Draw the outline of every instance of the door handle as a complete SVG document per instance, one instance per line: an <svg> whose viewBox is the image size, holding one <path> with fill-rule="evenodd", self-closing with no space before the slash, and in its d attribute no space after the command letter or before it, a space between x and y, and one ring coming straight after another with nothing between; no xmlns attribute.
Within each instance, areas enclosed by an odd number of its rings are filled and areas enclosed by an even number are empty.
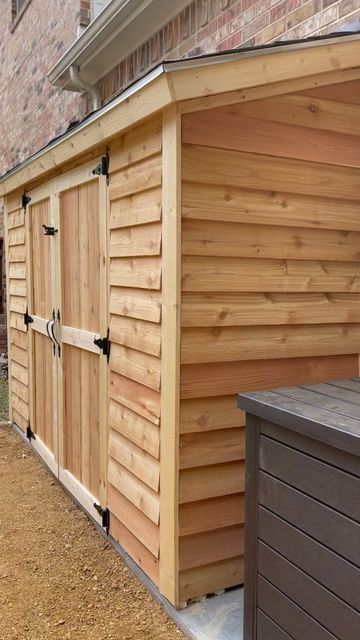
<svg viewBox="0 0 360 640"><path fill-rule="evenodd" d="M52 339L54 346L54 353L55 355L56 344L58 348L58 355L60 358L61 354L61 346L54 332L54 328L56 324L60 321L60 315L59 310L57 316L57 317L52 320L51 323L50 328ZM55 315L55 310L53 313L54 317Z"/></svg>
<svg viewBox="0 0 360 640"><path fill-rule="evenodd" d="M52 327L51 329L51 333L50 334L50 329L56 321L55 319L50 319L46 324L46 328L47 334L52 343L53 347L53 352L55 356L56 344L53 337Z"/></svg>

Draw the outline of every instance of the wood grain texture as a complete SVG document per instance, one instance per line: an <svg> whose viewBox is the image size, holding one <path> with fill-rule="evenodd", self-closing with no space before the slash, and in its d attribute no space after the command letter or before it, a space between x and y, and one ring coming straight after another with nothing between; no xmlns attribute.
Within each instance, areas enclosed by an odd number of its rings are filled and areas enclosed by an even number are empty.
<svg viewBox="0 0 360 640"><path fill-rule="evenodd" d="M331 323L356 323L360 321L360 304L358 295L354 293L314 293L310 292L302 293L207 293L194 292L182 294L182 324L183 328L192 327L228 327L276 325L309 325Z"/></svg>
<svg viewBox="0 0 360 640"><path fill-rule="evenodd" d="M108 465L108 482L112 485L158 527L159 522L160 508L158 494L143 483L139 479L113 459L110 457Z"/></svg>
<svg viewBox="0 0 360 640"><path fill-rule="evenodd" d="M109 438L109 454L115 460L157 493L159 489L160 474L158 461L149 454L116 431L110 429Z"/></svg>
<svg viewBox="0 0 360 640"><path fill-rule="evenodd" d="M110 323L110 338L111 342L140 351L153 356L160 357L161 353L161 328L159 324L144 321L128 317L122 317L114 314L111 318Z"/></svg>
<svg viewBox="0 0 360 640"><path fill-rule="evenodd" d="M180 448L179 463L180 469L184 469L245 459L245 437L243 428L234 428L227 430L209 431L204 439L204 433L194 433L182 434L180 438Z"/></svg>
<svg viewBox="0 0 360 640"><path fill-rule="evenodd" d="M212 531L190 535L180 539L180 557L179 562L180 566L180 570L185 570L190 569L195 566L206 566L210 564L239 556L243 554L244 548L244 526L233 526L222 529L220 528Z"/></svg>
<svg viewBox="0 0 360 640"><path fill-rule="evenodd" d="M318 113L317 122L323 122L323 127L314 127L314 120L304 118L302 113L296 112L293 104L282 103L278 101L266 105L266 101L258 103L263 107L254 111L253 105L248 104L245 111L243 105L239 105L189 114L183 117L183 142L208 147L214 147L245 152L265 154L271 156L310 161L333 165L355 167L360 167L359 151L358 124L359 109L353 106L352 111L348 108L338 119L344 123L342 132L325 126L333 124L336 128L335 115L328 102L327 122L319 116L320 106L310 103L311 108ZM280 119L283 112L289 115L290 120ZM352 121L357 123L352 129L351 125ZM308 108L307 113L314 114ZM337 107L341 114L341 108ZM297 142L293 142L295 137Z"/></svg>
<svg viewBox="0 0 360 640"><path fill-rule="evenodd" d="M179 577L180 598L185 601L191 598L202 595L205 593L215 593L227 587L238 585L243 583L244 577L244 558L240 556L208 565L203 567L198 567L182 571Z"/></svg>
<svg viewBox="0 0 360 640"><path fill-rule="evenodd" d="M181 536L191 535L196 533L229 527L243 523L245 514L244 501L244 494L233 494L226 496L222 496L215 498L187 503L180 505L179 520L179 531Z"/></svg>
<svg viewBox="0 0 360 640"><path fill-rule="evenodd" d="M274 227L270 225L239 224L222 221L217 222L201 220L184 220L182 232L182 255L249 258L274 258L302 260L318 260L359 262L360 258L359 246L360 236L359 232L339 230L311 229L291 227Z"/></svg>
<svg viewBox="0 0 360 640"><path fill-rule="evenodd" d="M112 286L110 292L110 313L121 316L146 320L152 322L160 323L161 317L161 306L160 293L155 291L141 290L122 287L116 287Z"/></svg>
<svg viewBox="0 0 360 640"><path fill-rule="evenodd" d="M275 159L269 156L193 145L183 145L183 179L226 186L236 186L251 189L282 191L286 183L286 191L290 193L303 193L309 195L358 200L360 196L359 177L359 170L355 168L343 167L336 167L322 163L278 157Z"/></svg>
<svg viewBox="0 0 360 640"><path fill-rule="evenodd" d="M190 469L182 470L180 474L180 481L179 498L180 504L221 496L240 493L243 493L245 488L244 469L244 462L231 462L231 463L202 467L198 467Z"/></svg>
<svg viewBox="0 0 360 640"><path fill-rule="evenodd" d="M111 519L110 530L110 534L150 578L157 586L159 582L159 573L158 560L123 523L113 514Z"/></svg>
<svg viewBox="0 0 360 640"><path fill-rule="evenodd" d="M159 529L154 523L145 516L129 501L110 484L108 488L108 505L111 512L119 515L118 519L122 522L126 522L127 527L131 532L150 552L154 557L159 558Z"/></svg>
<svg viewBox="0 0 360 640"><path fill-rule="evenodd" d="M162 175L162 119L157 117L126 133L110 145L109 218L109 300L111 352L109 366L109 432L108 445L109 459L108 470L109 496L112 526L111 533L157 585L159 580L160 516L160 436L161 328Z"/></svg>
<svg viewBox="0 0 360 640"><path fill-rule="evenodd" d="M198 363L252 360L260 359L289 358L347 354L357 353L360 342L360 325L355 323L339 324L283 325L277 326L241 327L201 328L183 330L182 341L181 360L183 364Z"/></svg>
<svg viewBox="0 0 360 640"><path fill-rule="evenodd" d="M290 292L355 293L360 290L360 264L356 262L306 261L273 259L256 259L198 256L184 256L182 263L182 288L184 292L225 292L230 293L245 292L254 293Z"/></svg>
<svg viewBox="0 0 360 640"><path fill-rule="evenodd" d="M109 409L109 425L114 429L145 451L158 460L160 456L160 432L158 427L138 414L112 399L111 398Z"/></svg>
<svg viewBox="0 0 360 640"><path fill-rule="evenodd" d="M237 406L237 395L229 395L231 396L199 398L188 400L182 400L181 404L180 419L180 434L204 432L221 429L227 429L237 427L245 426L245 417L244 412L240 411Z"/></svg>
<svg viewBox="0 0 360 640"><path fill-rule="evenodd" d="M232 185L226 185L196 182L190 181L183 181L182 190L182 215L185 220L211 220L220 222L231 222L289 227L301 227L319 229L332 229L360 231L360 223L357 215L358 203L349 200L330 198L326 195L320 196L311 196L306 194L290 193L283 191L249 190L245 186L240 187L237 182Z"/></svg>
<svg viewBox="0 0 360 640"><path fill-rule="evenodd" d="M270 386L277 387L299 384L307 384L340 378L353 377L358 374L358 358L356 354L346 355L299 358L293 358L222 363L211 363L196 365L182 365L181 395L183 399L205 397L210 395L219 396L249 390L261 390Z"/></svg>

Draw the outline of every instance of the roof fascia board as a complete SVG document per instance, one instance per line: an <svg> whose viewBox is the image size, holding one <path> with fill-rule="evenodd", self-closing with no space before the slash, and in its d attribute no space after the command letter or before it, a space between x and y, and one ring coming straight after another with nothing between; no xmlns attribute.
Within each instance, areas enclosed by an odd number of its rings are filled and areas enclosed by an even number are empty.
<svg viewBox="0 0 360 640"><path fill-rule="evenodd" d="M164 74L162 64L160 66L138 83L122 94L108 105L92 115L81 125L73 129L56 141L32 156L21 164L0 178L0 197L5 195L30 183L70 161L79 155L106 143L112 138L122 133L136 123L164 109L175 101L169 83L169 76Z"/></svg>
<svg viewBox="0 0 360 640"><path fill-rule="evenodd" d="M340 71L360 66L360 35L346 37L342 36L338 39L329 39L307 43L307 47L297 44L258 51L233 54L228 56L226 74L222 65L226 62L225 56L219 56L207 57L208 64L199 63L195 60L183 61L164 64L165 73L171 73L171 81L176 100L181 101L274 83L282 82L287 80L335 71Z"/></svg>
<svg viewBox="0 0 360 640"><path fill-rule="evenodd" d="M81 71L81 77L86 81L93 84L103 77L119 62L126 57L159 29L160 25L165 24L188 4L190 0L179 0L175 3L164 0L112 0L91 23L83 33L70 47L52 69L48 72L48 80L53 84L68 89L79 90L72 86L69 76L69 69L72 64L79 67Z"/></svg>

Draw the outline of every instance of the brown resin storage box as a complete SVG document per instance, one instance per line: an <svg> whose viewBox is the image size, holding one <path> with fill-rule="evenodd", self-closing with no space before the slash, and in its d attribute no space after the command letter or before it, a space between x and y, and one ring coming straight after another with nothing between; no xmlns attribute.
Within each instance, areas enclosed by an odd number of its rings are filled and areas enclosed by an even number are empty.
<svg viewBox="0 0 360 640"><path fill-rule="evenodd" d="M237 392L357 376L359 371L360 333L360 36L346 34L336 37L165 63L97 112L0 179L0 194L5 200L11 420L30 437L33 446L63 484L125 550L174 605L183 606L189 599L242 583L244 559L244 414L236 408Z"/></svg>
<svg viewBox="0 0 360 640"><path fill-rule="evenodd" d="M360 628L360 378L321 384L240 395L239 406L247 412L245 588L244 640L358 640Z"/></svg>

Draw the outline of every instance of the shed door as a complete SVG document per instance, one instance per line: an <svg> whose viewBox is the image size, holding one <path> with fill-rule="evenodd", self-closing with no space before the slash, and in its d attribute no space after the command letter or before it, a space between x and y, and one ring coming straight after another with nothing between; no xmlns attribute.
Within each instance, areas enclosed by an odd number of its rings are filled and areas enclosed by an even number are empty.
<svg viewBox="0 0 360 640"><path fill-rule="evenodd" d="M36 438L31 441L47 464L76 498L97 521L101 523L101 517L94 504L106 508L106 427L107 359L98 341L107 336L106 249L106 207L107 189L105 177L92 174L99 159L58 177L30 193L28 232L30 266L29 327L32 337L31 426Z"/></svg>
<svg viewBox="0 0 360 640"><path fill-rule="evenodd" d="M107 362L98 341L106 337L107 327L106 282L105 276L106 210L106 181L103 176L94 177L90 171L81 175L82 181L68 189L59 192L59 296L60 322L58 326L61 353L59 379L59 418L61 423L59 459L60 465L59 475L61 480L94 517L100 516L94 510L94 501L106 507L105 479L106 475L106 390Z"/></svg>
<svg viewBox="0 0 360 640"><path fill-rule="evenodd" d="M57 414L57 363L54 351L54 346L50 336L56 302L54 271L54 247L49 236L45 235L46 227L52 226L51 198L47 196L39 200L34 199L29 208L28 217L28 231L30 271L28 305L28 314L32 321L28 325L31 329L31 354L30 371L31 391L30 414L30 427L34 434L33 445L44 459L53 472L57 474L58 467L57 462L58 443Z"/></svg>

